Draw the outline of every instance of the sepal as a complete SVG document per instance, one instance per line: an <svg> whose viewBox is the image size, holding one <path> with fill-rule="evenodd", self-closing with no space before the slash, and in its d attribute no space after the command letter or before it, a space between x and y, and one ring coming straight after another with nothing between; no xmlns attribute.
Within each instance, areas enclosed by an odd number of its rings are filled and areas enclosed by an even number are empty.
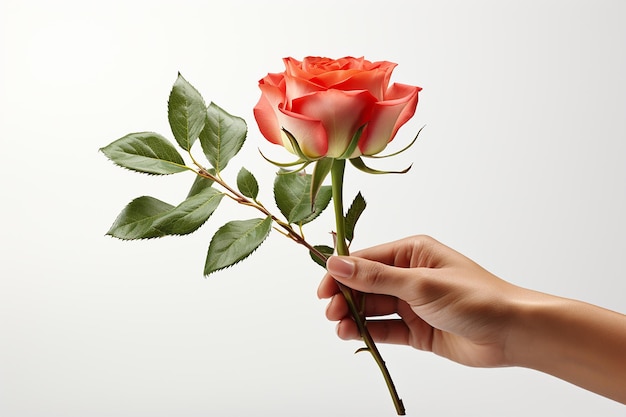
<svg viewBox="0 0 626 417"><path fill-rule="evenodd" d="M372 158L379 159L386 158L398 155L404 152L413 146L417 140L419 136L419 135L425 126L422 126L418 131L416 135L412 141L406 146L402 149L393 153L385 155L369 155L368 158Z"/></svg>
<svg viewBox="0 0 626 417"><path fill-rule="evenodd" d="M359 140L366 125L365 123L364 125L359 128L355 133L352 138L350 143L344 152L338 159L350 159L352 156L358 145Z"/></svg>
<svg viewBox="0 0 626 417"><path fill-rule="evenodd" d="M308 165L313 162L311 161L299 159L295 161L291 162L283 163L275 161L272 160L265 156L259 148L259 152L262 157L268 162L280 168L286 168L293 167L298 165L302 166L296 170L298 171L303 169Z"/></svg>
<svg viewBox="0 0 626 417"><path fill-rule="evenodd" d="M358 157L349 160L353 166L365 173L374 174L403 174L407 172L411 169L412 165L411 165L403 170L399 171L385 171L377 170L367 166L363 161L362 157Z"/></svg>

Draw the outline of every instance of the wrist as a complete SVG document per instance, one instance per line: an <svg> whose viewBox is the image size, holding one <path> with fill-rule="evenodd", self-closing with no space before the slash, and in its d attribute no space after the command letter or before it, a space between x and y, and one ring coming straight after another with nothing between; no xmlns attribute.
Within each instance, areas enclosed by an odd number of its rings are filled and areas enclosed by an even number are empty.
<svg viewBox="0 0 626 417"><path fill-rule="evenodd" d="M534 369L543 370L545 363L561 359L556 351L560 350L559 345L554 343L553 333L558 330L559 312L566 308L565 304L569 301L558 297L526 289L520 288L512 302L509 334L504 345L504 355L507 366L517 366Z"/></svg>

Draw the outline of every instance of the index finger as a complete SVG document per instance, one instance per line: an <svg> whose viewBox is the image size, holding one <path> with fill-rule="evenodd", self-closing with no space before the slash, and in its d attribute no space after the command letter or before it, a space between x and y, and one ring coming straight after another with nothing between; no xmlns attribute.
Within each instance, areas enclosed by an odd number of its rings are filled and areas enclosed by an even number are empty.
<svg viewBox="0 0 626 417"><path fill-rule="evenodd" d="M392 266L407 268L426 267L438 267L442 258L440 255L441 249L445 247L439 242L429 236L419 235L405 238L356 251L350 255L386 264Z"/></svg>

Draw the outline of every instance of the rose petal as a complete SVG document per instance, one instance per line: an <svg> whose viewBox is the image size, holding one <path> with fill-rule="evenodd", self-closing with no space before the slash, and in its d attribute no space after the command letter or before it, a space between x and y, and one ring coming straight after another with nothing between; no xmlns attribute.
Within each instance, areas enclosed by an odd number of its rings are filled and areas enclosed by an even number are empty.
<svg viewBox="0 0 626 417"><path fill-rule="evenodd" d="M292 109L292 104L293 100L317 91L321 91L327 89L323 86L315 82L315 77L309 80L285 74L285 86L286 90L285 94L287 101L285 104L285 109L290 110Z"/></svg>
<svg viewBox="0 0 626 417"><path fill-rule="evenodd" d="M303 69L303 62L291 57L283 58L285 67L285 75L292 76L292 77L301 78L306 80L313 77L314 75L309 73Z"/></svg>
<svg viewBox="0 0 626 417"><path fill-rule="evenodd" d="M277 144L282 144L282 134L278 120L279 107L283 107L284 95L284 82L281 74L268 74L268 76L258 82L260 87L262 94L257 104L253 109L253 113L262 135L271 142Z"/></svg>
<svg viewBox="0 0 626 417"><path fill-rule="evenodd" d="M418 92L422 89L418 87L397 83L392 85L386 95L386 100L375 104L369 121L363 133L359 142L359 148L364 155L373 155L382 151L395 136L399 128L409 120L414 115L418 100Z"/></svg>
<svg viewBox="0 0 626 417"><path fill-rule="evenodd" d="M351 70L347 71L336 71L315 77L311 81L327 86L329 88L346 91L355 90L368 90L378 101L382 101L384 93L387 89L388 76L384 70L375 69L370 71Z"/></svg>
<svg viewBox="0 0 626 417"><path fill-rule="evenodd" d="M320 91L297 99L292 102L292 111L296 113L321 122L327 133L328 147L326 157L340 157L347 148L354 134L368 119L373 106L376 100L368 91L342 91L332 90Z"/></svg>
<svg viewBox="0 0 626 417"><path fill-rule="evenodd" d="M328 148L328 140L326 131L321 121L298 114L281 108L278 117L280 125L286 130L295 138L304 154L311 159L316 159L326 155ZM281 131L281 138L283 146L291 152L295 153L290 141L285 133Z"/></svg>

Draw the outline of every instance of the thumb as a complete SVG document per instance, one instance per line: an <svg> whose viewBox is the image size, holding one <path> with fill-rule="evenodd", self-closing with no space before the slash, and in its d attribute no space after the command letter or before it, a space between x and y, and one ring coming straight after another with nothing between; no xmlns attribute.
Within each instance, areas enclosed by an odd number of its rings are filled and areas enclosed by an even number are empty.
<svg viewBox="0 0 626 417"><path fill-rule="evenodd" d="M347 286L355 290L367 293L372 293L390 295L395 296L402 299L406 299L408 290L411 284L415 284L417 270L413 269L401 268L362 258L350 256L331 256L327 261L327 270L330 275L338 281Z"/></svg>

